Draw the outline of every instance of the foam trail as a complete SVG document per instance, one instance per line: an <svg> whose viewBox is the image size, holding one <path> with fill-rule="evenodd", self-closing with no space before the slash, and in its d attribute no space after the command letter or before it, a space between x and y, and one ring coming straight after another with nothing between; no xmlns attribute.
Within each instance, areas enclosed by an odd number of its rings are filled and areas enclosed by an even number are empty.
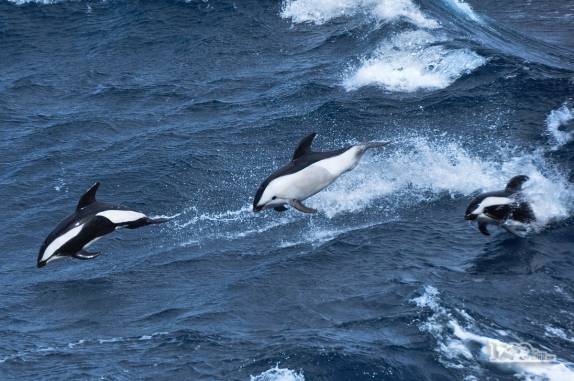
<svg viewBox="0 0 574 381"><path fill-rule="evenodd" d="M569 337L567 333L562 329L557 327L549 326L545 326L545 335L549 337L556 337L561 339L567 341L574 343L574 337Z"/></svg>
<svg viewBox="0 0 574 381"><path fill-rule="evenodd" d="M289 0L284 2L281 14L282 17L291 19L294 23L301 23L310 22L319 25L339 17L348 17L360 14L367 16L367 20L373 20L381 22L392 22L398 20L403 19L419 27L432 29L440 27L437 21L427 16L410 0Z"/></svg>
<svg viewBox="0 0 574 381"><path fill-rule="evenodd" d="M574 110L568 107L568 103L564 103L560 108L551 111L547 117L546 122L546 127L548 132L555 144L551 149L556 150L571 141L574 136L574 131L569 131L569 132L560 130L560 127L566 126L574 117Z"/></svg>
<svg viewBox="0 0 574 381"><path fill-rule="evenodd" d="M440 360L446 367L464 369L471 373L467 377L472 378L480 373L480 365L484 363L506 370L513 371L515 378L533 381L549 380L554 381L564 381L574 379L574 365L556 358L553 354L538 350L519 340L514 343L507 341L473 333L470 329L478 329L477 322L462 310L452 310L442 305L439 292L435 287L427 285L422 295L410 300L422 309L429 309L431 313L430 317L419 325L419 329L430 334L437 342L436 350L440 355ZM471 343L479 344L480 351L477 355L473 350ZM498 333L505 338L511 334L505 332ZM466 324L470 328L464 328L462 324Z"/></svg>
<svg viewBox="0 0 574 381"><path fill-rule="evenodd" d="M279 368L277 364L275 367L268 370L256 376L250 376L250 381L304 381L305 379L303 373L299 373L295 371L285 368Z"/></svg>
<svg viewBox="0 0 574 381"><path fill-rule="evenodd" d="M381 45L369 59L365 59L359 67L343 81L343 85L347 91L355 90L364 86L377 85L389 91L412 92L419 90L434 90L446 88L463 75L471 72L486 63L486 59L472 51L468 49L449 49L437 44L448 40L432 35L424 30L404 32L395 36Z"/></svg>
<svg viewBox="0 0 574 381"><path fill-rule="evenodd" d="M531 204L538 221L536 228L541 228L550 222L567 218L572 214L574 206L574 186L568 181L566 176L545 161L542 152L509 154L509 149L501 148L490 158L484 158L470 153L455 141L447 142L433 142L423 137L416 137L398 143L400 147L392 151L386 151L364 158L357 168L344 175L328 188L310 199L308 203L331 219L341 213L361 212L368 208L376 208L389 206L390 210L395 210L445 197L469 197L480 191L503 189L510 178L518 174L527 174L531 179L524 185L524 195Z"/></svg>

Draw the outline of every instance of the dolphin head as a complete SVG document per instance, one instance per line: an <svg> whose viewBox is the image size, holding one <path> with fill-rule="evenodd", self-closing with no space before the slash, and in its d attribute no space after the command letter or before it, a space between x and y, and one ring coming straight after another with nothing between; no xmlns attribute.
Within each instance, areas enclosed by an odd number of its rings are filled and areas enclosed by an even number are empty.
<svg viewBox="0 0 574 381"><path fill-rule="evenodd" d="M268 179L263 182L256 192L255 197L253 203L253 212L259 212L265 209L276 207L286 204L288 201L281 197L280 197L276 184Z"/></svg>
<svg viewBox="0 0 574 381"><path fill-rule="evenodd" d="M37 261L37 267L39 268L43 267L47 264L48 260L49 259L44 259L44 254L49 243L47 238L43 243L39 251Z"/></svg>

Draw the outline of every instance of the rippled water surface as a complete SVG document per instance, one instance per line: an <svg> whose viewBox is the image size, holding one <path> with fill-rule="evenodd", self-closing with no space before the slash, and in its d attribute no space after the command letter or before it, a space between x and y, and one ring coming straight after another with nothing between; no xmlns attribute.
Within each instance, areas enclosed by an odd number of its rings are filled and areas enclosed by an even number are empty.
<svg viewBox="0 0 574 381"><path fill-rule="evenodd" d="M0 181L2 248L0 259L0 380L251 380L255 381L348 380L574 380L574 226L573 222L574 106L574 9L570 1L289 0L285 1L54 1L0 0ZM262 179L290 159L298 139L314 130L319 134L313 146L325 150L367 140L391 140L385 149L368 153L357 168L308 201L318 214L250 212L254 194ZM92 261L60 260L38 270L35 265L38 248L57 222L72 211L84 189L100 180L99 200L121 203L154 216L174 217L167 224L113 233L93 246L104 254ZM531 177L524 189L538 220L524 240L495 229L487 238L462 219L467 204L478 192L503 188L509 178L520 173ZM550 363L493 361L490 348L522 343L553 357ZM510 347L514 356L523 347Z"/></svg>

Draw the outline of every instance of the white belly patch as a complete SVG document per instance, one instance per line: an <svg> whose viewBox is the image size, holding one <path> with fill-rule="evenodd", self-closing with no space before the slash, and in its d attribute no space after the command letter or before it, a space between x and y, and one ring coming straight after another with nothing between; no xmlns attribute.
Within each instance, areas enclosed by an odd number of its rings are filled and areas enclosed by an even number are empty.
<svg viewBox="0 0 574 381"><path fill-rule="evenodd" d="M55 252L72 239L78 235L81 231L84 225L80 225L68 231L51 242L45 250L42 256L42 261L44 261L52 256Z"/></svg>

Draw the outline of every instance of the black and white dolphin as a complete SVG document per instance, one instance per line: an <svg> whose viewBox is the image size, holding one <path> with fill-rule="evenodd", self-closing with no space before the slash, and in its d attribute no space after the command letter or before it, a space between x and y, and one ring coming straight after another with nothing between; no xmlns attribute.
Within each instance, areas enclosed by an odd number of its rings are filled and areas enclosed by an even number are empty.
<svg viewBox="0 0 574 381"><path fill-rule="evenodd" d="M529 180L529 176L520 175L512 178L508 183L504 190L484 193L476 197L472 200L467 208L465 215L465 220L477 221L479 230L483 235L490 235L487 226L491 224L500 226L511 233L520 236L524 235L523 231L524 224L533 223L536 219L530 204L526 201L520 192L524 183Z"/></svg>
<svg viewBox="0 0 574 381"><path fill-rule="evenodd" d="M96 193L100 183L96 182L81 198L74 213L63 219L48 236L40 249L36 265L41 268L54 259L65 257L72 257L80 259L92 259L99 255L99 252L90 253L84 249L103 236L123 227L133 229L146 225L162 223L168 219L152 219L143 214L119 205L103 203L96 201Z"/></svg>
<svg viewBox="0 0 574 381"><path fill-rule="evenodd" d="M265 209L272 208L279 212L287 211L286 204L304 213L314 213L318 211L304 205L302 201L318 193L336 180L340 175L355 168L367 149L385 146L389 142L371 142L355 145L332 151L322 152L312 152L311 145L317 133L312 133L302 139L296 149L290 162L275 172L264 181L257 190L253 203L253 211L258 212Z"/></svg>

